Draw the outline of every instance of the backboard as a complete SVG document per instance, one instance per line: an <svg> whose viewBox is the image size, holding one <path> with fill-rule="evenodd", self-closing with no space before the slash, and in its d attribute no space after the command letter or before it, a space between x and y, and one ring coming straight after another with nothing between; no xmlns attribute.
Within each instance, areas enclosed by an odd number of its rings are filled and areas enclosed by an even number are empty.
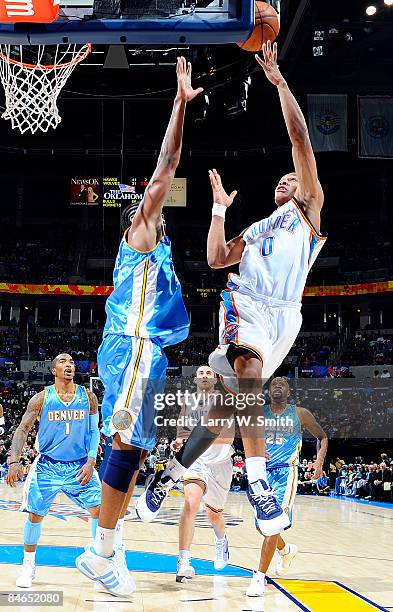
<svg viewBox="0 0 393 612"><path fill-rule="evenodd" d="M24 45L46 45L74 43L119 44L133 43L140 44L214 44L235 42L246 39L251 31L254 23L254 0L68 0L61 0L58 19L53 23L47 24L22 23L14 24L0 23L0 43ZM20 4L33 5L33 0L18 0Z"/></svg>

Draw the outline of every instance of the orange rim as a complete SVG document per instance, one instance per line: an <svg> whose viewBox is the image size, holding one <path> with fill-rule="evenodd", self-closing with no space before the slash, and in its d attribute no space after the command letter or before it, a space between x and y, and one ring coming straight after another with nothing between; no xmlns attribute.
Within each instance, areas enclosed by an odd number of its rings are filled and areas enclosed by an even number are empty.
<svg viewBox="0 0 393 612"><path fill-rule="evenodd" d="M84 60L89 55L92 50L92 46L91 43L86 43L81 49L81 50L86 47L82 55L78 55L70 61L66 63L57 64L51 65L44 65L31 64L22 62L15 60L0 52L0 59L1 59L11 64L16 65L30 69L36 69L38 68L42 70L62 69L78 63Z"/></svg>

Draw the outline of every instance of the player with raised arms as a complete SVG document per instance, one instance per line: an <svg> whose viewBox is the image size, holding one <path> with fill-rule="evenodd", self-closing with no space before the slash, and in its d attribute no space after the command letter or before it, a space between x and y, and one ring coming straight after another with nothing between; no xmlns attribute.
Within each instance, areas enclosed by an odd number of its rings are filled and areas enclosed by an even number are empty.
<svg viewBox="0 0 393 612"><path fill-rule="evenodd" d="M170 120L162 145L157 165L140 204L132 203L124 209L122 216L122 229L124 233L114 268L114 290L106 304L107 318L102 341L98 354L99 375L105 387L105 392L102 405L103 431L107 436L113 436L112 448L103 477L103 497L94 545L76 559L76 565L85 576L99 583L114 595L127 596L135 590L135 584L125 565L119 566L114 559L114 547L115 529L131 487L132 480L139 468L142 451L151 451L155 444L156 428L154 397L156 393L162 392L165 381L167 364L164 348L183 341L189 334L189 319L184 305L180 283L174 271L170 241L166 233L162 211L180 160L186 105L201 92L202 88L193 89L191 82L191 66L182 56L177 59L177 91Z"/></svg>
<svg viewBox="0 0 393 612"><path fill-rule="evenodd" d="M21 510L29 513L24 530L24 557L21 572L16 582L17 587L30 588L35 577L35 555L42 529L42 522L57 494L63 493L82 508L88 510L92 518L92 533L94 537L98 521L99 506L101 502L101 485L97 473L94 468L99 444L99 418L97 397L83 386L74 383L75 365L71 355L63 353L57 356L52 362L52 372L55 378L55 382L31 398L21 421L14 434L10 452L7 484L14 488L23 477L23 471L19 461L29 433L38 419L39 423L36 441L36 448L39 453L32 465L25 482Z"/></svg>
<svg viewBox="0 0 393 612"><path fill-rule="evenodd" d="M267 480L271 488L275 490L278 502L292 523L292 514L297 488L299 455L302 444L302 431L306 428L317 440L317 456L313 465L314 471L313 478L317 479L321 476L328 446L328 439L326 434L310 411L305 408L289 403L290 390L288 381L281 377L276 377L271 382L269 386L270 405L264 407L265 429L265 436L267 452ZM246 592L249 597L263 597L265 589L265 575L277 549L276 575L281 576L286 574L298 550L296 545L286 543L280 534L264 537L258 570L254 572L251 582Z"/></svg>
<svg viewBox="0 0 393 612"><path fill-rule="evenodd" d="M263 59L256 57L270 82L277 87L281 106L291 143L295 170L281 178L275 192L276 211L267 218L253 224L239 236L227 242L225 234L225 214L238 192L227 194L216 170L209 171L214 201L207 247L209 265L216 269L228 267L240 263L240 275L230 276L227 289L222 292L220 316L220 346L210 355L209 364L221 377L225 387L234 394L240 392L245 397L254 398L241 412L252 419L239 425L244 446L249 483L249 497L260 531L266 535L275 535L289 526L289 519L282 510L267 482L263 426L258 423L261 406L257 400L262 390L262 377L268 379L282 363L299 333L302 321L301 310L301 298L309 270L323 246L325 238L320 232L320 218L324 197L318 178L316 164L304 116L277 65L277 45L263 44ZM158 514L162 501L156 495L157 483L151 483L137 503L138 514L145 520L150 520ZM184 465L191 455L194 461L201 453L203 431L198 431L199 442L196 433L196 428L176 459ZM172 477L180 477L178 469L170 464L162 474L161 480L173 471Z"/></svg>

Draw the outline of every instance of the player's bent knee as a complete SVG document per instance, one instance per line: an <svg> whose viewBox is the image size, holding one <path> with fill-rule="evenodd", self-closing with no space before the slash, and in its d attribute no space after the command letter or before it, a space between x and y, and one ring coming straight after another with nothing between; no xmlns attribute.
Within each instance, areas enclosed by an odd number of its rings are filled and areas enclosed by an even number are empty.
<svg viewBox="0 0 393 612"><path fill-rule="evenodd" d="M33 523L39 523L43 521L44 517L44 516L36 514L32 512L30 512L28 516L28 519Z"/></svg>
<svg viewBox="0 0 393 612"><path fill-rule="evenodd" d="M127 493L134 473L139 469L139 464L141 453L141 449L125 450L120 450L112 449L111 453L108 459L107 466L103 478L104 483L113 488L124 493Z"/></svg>
<svg viewBox="0 0 393 612"><path fill-rule="evenodd" d="M100 506L94 506L96 507L92 507L88 508L88 510L92 518L95 519L99 517Z"/></svg>
<svg viewBox="0 0 393 612"><path fill-rule="evenodd" d="M41 535L42 529L42 520L39 522L32 522L29 517L25 523L24 532L24 544L31 546L37 544Z"/></svg>
<svg viewBox="0 0 393 612"><path fill-rule="evenodd" d="M243 356L236 358L235 364L235 368L236 374L238 378L251 379L260 379L261 375L262 367L262 362L255 358L251 359L247 359Z"/></svg>

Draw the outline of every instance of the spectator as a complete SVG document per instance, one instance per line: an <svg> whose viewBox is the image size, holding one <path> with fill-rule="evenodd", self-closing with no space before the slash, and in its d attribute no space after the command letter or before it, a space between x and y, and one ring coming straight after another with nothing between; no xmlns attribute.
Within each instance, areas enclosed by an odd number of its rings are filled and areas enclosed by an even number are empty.
<svg viewBox="0 0 393 612"><path fill-rule="evenodd" d="M319 495L328 495L330 491L329 481L325 472L324 470L322 474L322 475L316 482L316 488Z"/></svg>

